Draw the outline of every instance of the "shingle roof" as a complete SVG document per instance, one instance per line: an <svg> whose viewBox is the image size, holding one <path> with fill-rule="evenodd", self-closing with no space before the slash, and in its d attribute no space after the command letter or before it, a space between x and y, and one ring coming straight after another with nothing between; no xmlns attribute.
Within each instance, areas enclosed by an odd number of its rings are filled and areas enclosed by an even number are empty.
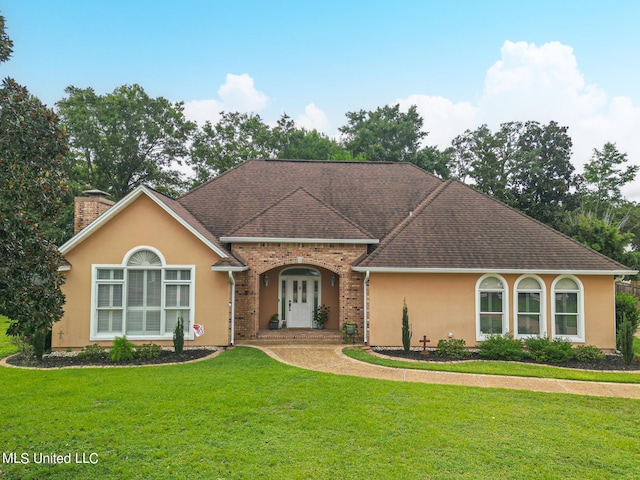
<svg viewBox="0 0 640 480"><path fill-rule="evenodd" d="M308 193L346 218L354 225L380 239L387 235L411 210L415 209L425 196L443 182L440 179L408 163L314 161L250 160L230 170L179 198L178 202L193 214L201 224L217 237L227 236L269 206L301 187ZM348 237L350 226L344 237Z"/></svg>
<svg viewBox="0 0 640 480"><path fill-rule="evenodd" d="M301 186L250 218L228 235L228 237L239 238L315 239L350 240L370 241L375 244L374 237L355 224L336 210L309 193Z"/></svg>
<svg viewBox="0 0 640 480"><path fill-rule="evenodd" d="M501 203L456 180L449 180L426 197L419 207L390 233L373 253L361 261L358 267L408 269L476 269L488 271L497 270L580 271L630 271L626 267Z"/></svg>

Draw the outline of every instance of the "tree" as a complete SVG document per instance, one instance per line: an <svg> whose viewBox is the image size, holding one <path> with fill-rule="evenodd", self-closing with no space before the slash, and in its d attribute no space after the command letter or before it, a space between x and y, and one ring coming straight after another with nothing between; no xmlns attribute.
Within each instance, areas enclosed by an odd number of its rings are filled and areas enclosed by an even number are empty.
<svg viewBox="0 0 640 480"><path fill-rule="evenodd" d="M54 323L62 317L64 300L61 290L62 278L58 270L62 260L55 246L43 236L42 229L59 213L60 201L66 190L63 162L67 147L66 135L53 111L47 108L26 89L11 79L5 79L0 90L0 313L11 319L7 334L26 337L40 358L44 349L44 339ZM0 16L0 60L6 60L12 51L4 31L4 18Z"/></svg>
<svg viewBox="0 0 640 480"><path fill-rule="evenodd" d="M572 141L567 132L567 127L561 127L555 122L544 125L532 121L503 123L494 134L485 124L474 131L468 130L453 140L451 158L452 173L462 181L472 183L474 187L542 222L558 228L566 212L573 210L579 205L579 176L574 173L574 168L570 161Z"/></svg>
<svg viewBox="0 0 640 480"><path fill-rule="evenodd" d="M276 126L271 131L271 143L278 159L288 159L327 160L340 155L343 151L342 147L334 140L316 130L308 130L304 128L297 128L294 122L285 112L278 121Z"/></svg>
<svg viewBox="0 0 640 480"><path fill-rule="evenodd" d="M221 118L217 124L213 125L209 122L196 132L193 140L190 163L195 172L195 185L206 182L212 177L218 175L251 158L268 158L273 156L273 150L270 128L264 123L259 115L236 112L221 112Z"/></svg>
<svg viewBox="0 0 640 480"><path fill-rule="evenodd" d="M374 111L346 112L348 123L338 129L344 136L344 146L353 156L364 155L368 161L388 161L397 162L406 161L414 163L422 141L427 136L426 132L422 131L423 119L417 112L417 107L413 104L406 113L400 112L400 104L392 106L379 107Z"/></svg>
<svg viewBox="0 0 640 480"><path fill-rule="evenodd" d="M162 97L150 98L139 85L125 85L104 96L96 94L92 88L82 89L71 86L66 89L68 96L58 103L59 112L70 134L73 163L77 173L86 186L107 191L118 201L140 184L148 184L166 193L174 194L183 190L185 186L182 173L175 168L175 164L181 165L188 154L188 143L196 124L185 120L182 102L172 103Z"/></svg>
<svg viewBox="0 0 640 480"><path fill-rule="evenodd" d="M590 161L585 164L583 173L584 183L581 190L583 202L583 209L593 213L600 218L604 217L608 212L623 206L627 203L621 192L621 188L634 180L640 168L638 165L632 165L622 166L628 161L626 153L619 152L614 143L606 142L601 150L594 148Z"/></svg>

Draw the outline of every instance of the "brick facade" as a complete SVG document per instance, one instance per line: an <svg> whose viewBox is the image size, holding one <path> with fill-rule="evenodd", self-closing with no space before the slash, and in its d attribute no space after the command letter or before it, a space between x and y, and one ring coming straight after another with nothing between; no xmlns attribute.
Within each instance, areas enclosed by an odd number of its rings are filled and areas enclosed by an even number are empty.
<svg viewBox="0 0 640 480"><path fill-rule="evenodd" d="M362 332L364 320L364 273L351 271L351 265L367 251L367 246L362 244L300 243L240 243L231 245L233 254L244 260L249 268L247 271L235 274L236 286L235 323L235 339L254 338L259 329L260 307L260 275L282 266L299 266L320 267L334 273L337 277L339 305L339 325L345 322L357 323Z"/></svg>
<svg viewBox="0 0 640 480"><path fill-rule="evenodd" d="M79 232L114 205L113 201L107 199L103 196L88 196L86 197L76 197L74 200L74 235Z"/></svg>

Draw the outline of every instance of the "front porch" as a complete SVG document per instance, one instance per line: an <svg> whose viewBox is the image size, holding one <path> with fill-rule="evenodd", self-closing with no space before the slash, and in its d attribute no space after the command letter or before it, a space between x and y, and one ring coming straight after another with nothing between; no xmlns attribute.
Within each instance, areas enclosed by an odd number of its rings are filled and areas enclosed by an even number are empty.
<svg viewBox="0 0 640 480"><path fill-rule="evenodd" d="M290 329L286 328L275 330L259 330L251 339L237 340L235 345L250 344L304 344L311 343L330 344L357 343L361 343L362 338L358 336L354 339L350 337L345 339L344 330L327 329L297 328Z"/></svg>

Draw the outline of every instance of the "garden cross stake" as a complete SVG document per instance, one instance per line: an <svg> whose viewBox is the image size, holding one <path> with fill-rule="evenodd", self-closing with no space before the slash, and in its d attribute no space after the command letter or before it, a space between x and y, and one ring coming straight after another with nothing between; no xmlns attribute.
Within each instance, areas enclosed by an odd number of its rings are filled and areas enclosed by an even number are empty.
<svg viewBox="0 0 640 480"><path fill-rule="evenodd" d="M422 340L421 340L418 342L423 344L423 349L420 354L427 355L430 353L426 350L426 344L431 341L426 337L428 336L424 335Z"/></svg>

